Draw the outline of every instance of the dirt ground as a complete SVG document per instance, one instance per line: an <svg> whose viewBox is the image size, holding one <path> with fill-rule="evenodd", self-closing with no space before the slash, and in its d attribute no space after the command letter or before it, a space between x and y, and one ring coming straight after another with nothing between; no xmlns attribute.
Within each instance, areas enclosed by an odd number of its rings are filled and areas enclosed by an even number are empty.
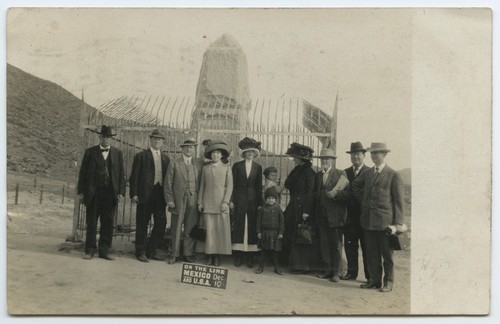
<svg viewBox="0 0 500 324"><path fill-rule="evenodd" d="M13 192L8 192L7 246L7 294L8 312L12 315L56 315L125 315L129 314L142 315L146 314L163 315L211 315L220 314L243 315L283 315L306 314L338 315L359 314L408 314L410 310L410 251L395 251L396 281L392 293L381 293L376 290L359 289L363 275L359 276L357 281L343 281L336 283L316 278L315 274L305 275L296 275L285 272L284 276L275 275L269 266L259 275L244 266L237 268L233 266L230 258L223 259L221 266L229 269L227 290L180 284L181 263L170 265L163 261L138 262L133 255L133 243L126 239L115 238L113 255L117 258L112 262L96 258L89 261L82 259L83 251L76 249L59 250L67 235L71 233L73 204L71 200L62 205L60 196L47 193L41 206L38 200L38 192L24 192L22 202L14 206Z"/></svg>

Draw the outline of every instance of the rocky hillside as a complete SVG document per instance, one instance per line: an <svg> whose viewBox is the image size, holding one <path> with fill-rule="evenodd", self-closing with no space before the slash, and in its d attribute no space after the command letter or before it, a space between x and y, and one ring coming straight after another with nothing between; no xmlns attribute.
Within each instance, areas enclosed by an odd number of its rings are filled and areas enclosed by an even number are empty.
<svg viewBox="0 0 500 324"><path fill-rule="evenodd" d="M7 168L9 172L16 172L43 175L58 178L72 180L76 177L77 171L73 161L79 159L81 149L78 137L79 124L82 101L69 92L56 84L36 77L8 64L7 69Z"/></svg>

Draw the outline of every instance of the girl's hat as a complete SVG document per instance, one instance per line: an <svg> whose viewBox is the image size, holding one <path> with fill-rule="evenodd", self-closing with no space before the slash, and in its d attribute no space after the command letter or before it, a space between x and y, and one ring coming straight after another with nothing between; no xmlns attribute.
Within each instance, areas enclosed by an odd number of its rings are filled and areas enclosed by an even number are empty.
<svg viewBox="0 0 500 324"><path fill-rule="evenodd" d="M265 192L265 199L267 199L269 197L275 197L273 198L278 199L279 195L275 188L273 187L269 187Z"/></svg>

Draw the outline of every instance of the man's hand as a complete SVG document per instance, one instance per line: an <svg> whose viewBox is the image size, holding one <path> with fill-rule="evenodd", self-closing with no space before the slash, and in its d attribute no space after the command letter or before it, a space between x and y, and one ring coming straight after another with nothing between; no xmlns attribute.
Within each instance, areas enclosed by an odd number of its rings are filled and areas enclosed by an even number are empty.
<svg viewBox="0 0 500 324"><path fill-rule="evenodd" d="M118 200L120 203L123 199L124 198L123 195L119 194L118 195Z"/></svg>
<svg viewBox="0 0 500 324"><path fill-rule="evenodd" d="M261 233L257 233L257 237L258 239L262 239L262 234Z"/></svg>
<svg viewBox="0 0 500 324"><path fill-rule="evenodd" d="M137 204L139 200L137 194L135 197L134 195L131 199L132 203L136 204L136 202Z"/></svg>
<svg viewBox="0 0 500 324"><path fill-rule="evenodd" d="M174 202L168 202L167 205L170 209L175 209L176 206Z"/></svg>
<svg viewBox="0 0 500 324"><path fill-rule="evenodd" d="M198 207L199 212L202 213L203 213L203 205L201 204L199 204Z"/></svg>
<svg viewBox="0 0 500 324"><path fill-rule="evenodd" d="M82 203L84 200L84 195L85 194L82 193L78 194L78 198L80 203Z"/></svg>
<svg viewBox="0 0 500 324"><path fill-rule="evenodd" d="M302 218L305 222L309 216L307 213L303 213L302 216Z"/></svg>

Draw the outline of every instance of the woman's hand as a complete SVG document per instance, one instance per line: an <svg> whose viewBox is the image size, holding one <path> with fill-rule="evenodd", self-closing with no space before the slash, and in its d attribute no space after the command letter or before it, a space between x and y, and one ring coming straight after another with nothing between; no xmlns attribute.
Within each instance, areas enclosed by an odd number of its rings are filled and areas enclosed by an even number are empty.
<svg viewBox="0 0 500 324"><path fill-rule="evenodd" d="M228 212L229 210L229 204L225 202L223 202L221 206L221 212Z"/></svg>
<svg viewBox="0 0 500 324"><path fill-rule="evenodd" d="M282 239L283 237L282 233L281 235L280 233L278 236L278 239Z"/></svg>
<svg viewBox="0 0 500 324"><path fill-rule="evenodd" d="M302 218L305 222L309 216L307 213L303 213L302 216Z"/></svg>
<svg viewBox="0 0 500 324"><path fill-rule="evenodd" d="M199 212L202 213L203 211L203 205L201 204L199 204L198 207Z"/></svg>
<svg viewBox="0 0 500 324"><path fill-rule="evenodd" d="M257 238L260 239L262 238L262 234L261 233L257 233Z"/></svg>

